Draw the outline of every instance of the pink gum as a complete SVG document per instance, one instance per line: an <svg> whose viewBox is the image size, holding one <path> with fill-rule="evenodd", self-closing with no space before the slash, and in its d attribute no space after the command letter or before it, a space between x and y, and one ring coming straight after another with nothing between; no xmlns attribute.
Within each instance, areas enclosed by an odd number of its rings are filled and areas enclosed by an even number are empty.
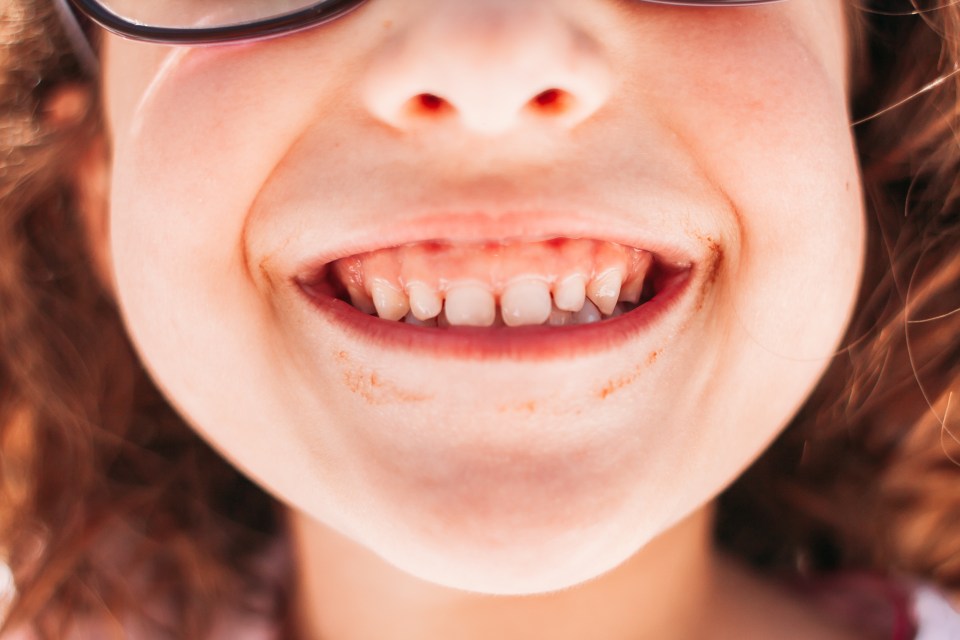
<svg viewBox="0 0 960 640"><path fill-rule="evenodd" d="M510 282L520 278L532 278L547 282L551 287L569 277L580 274L588 282L612 270L618 270L623 277L624 289L641 287L652 260L649 252L606 241L558 238L539 242L516 242L469 244L419 243L381 250L338 260L332 266L335 274L348 290L361 290L370 295L372 282L381 281L396 289L406 291L407 285L414 282L423 283L443 295L452 284L459 282L483 282L498 298Z"/></svg>

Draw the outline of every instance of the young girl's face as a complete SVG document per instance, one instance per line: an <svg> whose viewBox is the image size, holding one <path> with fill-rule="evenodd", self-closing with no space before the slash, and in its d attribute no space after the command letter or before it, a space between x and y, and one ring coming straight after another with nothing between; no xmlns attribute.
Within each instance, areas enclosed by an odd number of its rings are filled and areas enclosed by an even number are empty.
<svg viewBox="0 0 960 640"><path fill-rule="evenodd" d="M148 369L180 413L227 458L278 497L411 573L442 584L501 594L561 588L608 570L717 494L770 442L804 400L839 344L858 285L864 234L860 186L846 110L847 35L841 1L793 0L753 7L692 8L617 0L375 0L325 26L274 40L218 47L166 47L106 38L103 87L112 147L112 183L102 245L128 329ZM543 315L544 290L577 301L578 274L603 307L612 271L643 284L644 305L618 318L575 326L439 328L375 318L329 298L339 287L353 287L357 307L371 304L358 289L371 291L384 314L400 314L410 302L426 317L437 296L449 295L449 322L486 324L497 299L503 321L532 322Z"/></svg>

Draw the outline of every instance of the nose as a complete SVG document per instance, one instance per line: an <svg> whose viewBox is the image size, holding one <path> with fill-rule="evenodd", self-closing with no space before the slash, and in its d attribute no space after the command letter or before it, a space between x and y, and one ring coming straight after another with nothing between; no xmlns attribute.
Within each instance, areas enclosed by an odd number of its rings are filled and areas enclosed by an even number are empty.
<svg viewBox="0 0 960 640"><path fill-rule="evenodd" d="M573 129L603 106L611 93L612 73L599 40L567 19L552 0L441 0L417 5L424 8L403 21L377 51L363 78L363 98L366 109L377 119L397 129L407 130L453 122L471 132L488 135L500 134L520 125L547 124Z"/></svg>

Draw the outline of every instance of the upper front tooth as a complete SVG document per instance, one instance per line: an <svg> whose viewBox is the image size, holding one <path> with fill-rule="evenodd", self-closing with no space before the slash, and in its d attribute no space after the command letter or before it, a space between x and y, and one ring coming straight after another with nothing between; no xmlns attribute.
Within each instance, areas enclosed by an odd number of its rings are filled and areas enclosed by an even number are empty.
<svg viewBox="0 0 960 640"><path fill-rule="evenodd" d="M396 287L384 280L380 279L376 279L371 284L371 293L378 316L383 319L390 320L399 320L405 316L409 310L409 305L407 297Z"/></svg>
<svg viewBox="0 0 960 640"><path fill-rule="evenodd" d="M505 289L500 301L502 315L504 323L508 326L535 325L542 324L549 318L552 306L549 287L545 281L533 278L525 278L511 282Z"/></svg>
<svg viewBox="0 0 960 640"><path fill-rule="evenodd" d="M623 275L620 269L613 268L605 271L591 281L587 287L586 293L588 298L593 302L604 315L609 315L613 310L616 305L619 298L620 290L623 279Z"/></svg>
<svg viewBox="0 0 960 640"><path fill-rule="evenodd" d="M436 290L431 286L421 282L411 282L407 284L406 290L409 297L410 310L417 319L421 320L425 320L436 317L442 309L443 300Z"/></svg>
<svg viewBox="0 0 960 640"><path fill-rule="evenodd" d="M469 326L488 327L492 325L496 318L496 302L493 294L484 285L473 283L459 283L450 287L446 294L444 310L447 321L453 326Z"/></svg>
<svg viewBox="0 0 960 640"><path fill-rule="evenodd" d="M577 273L569 276L560 281L555 285L554 294L554 303L558 309L568 311L579 311L583 306L586 294L586 279L584 275Z"/></svg>

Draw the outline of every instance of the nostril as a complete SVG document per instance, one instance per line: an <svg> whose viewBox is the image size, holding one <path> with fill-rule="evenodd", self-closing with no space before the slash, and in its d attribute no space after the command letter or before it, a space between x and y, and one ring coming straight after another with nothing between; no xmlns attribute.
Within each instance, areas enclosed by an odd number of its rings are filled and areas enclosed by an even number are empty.
<svg viewBox="0 0 960 640"><path fill-rule="evenodd" d="M559 89L548 89L536 95L532 101L537 107L555 109L561 108L564 100L567 99L566 93Z"/></svg>
<svg viewBox="0 0 960 640"><path fill-rule="evenodd" d="M427 93L422 93L417 96L416 99L419 103L419 107L424 111L431 112L436 112L441 110L448 106L448 103L442 98L433 94Z"/></svg>
<svg viewBox="0 0 960 640"><path fill-rule="evenodd" d="M453 114L457 110L452 103L440 96L430 93L421 93L411 97L405 101L402 107L396 115L395 123L401 126L437 119Z"/></svg>
<svg viewBox="0 0 960 640"><path fill-rule="evenodd" d="M574 94L560 88L550 88L539 93L530 99L526 106L526 110L535 116L555 118L575 118L581 105Z"/></svg>
<svg viewBox="0 0 960 640"><path fill-rule="evenodd" d="M552 87L535 94L528 93L524 98L517 100L490 98L487 94L476 96L472 100L453 101L436 93L426 92L417 93L406 100L394 121L401 126L445 120L451 116L461 118L466 126L474 130L494 133L503 131L517 122L520 117L546 118L552 120L576 117L582 104L573 93L560 88Z"/></svg>

